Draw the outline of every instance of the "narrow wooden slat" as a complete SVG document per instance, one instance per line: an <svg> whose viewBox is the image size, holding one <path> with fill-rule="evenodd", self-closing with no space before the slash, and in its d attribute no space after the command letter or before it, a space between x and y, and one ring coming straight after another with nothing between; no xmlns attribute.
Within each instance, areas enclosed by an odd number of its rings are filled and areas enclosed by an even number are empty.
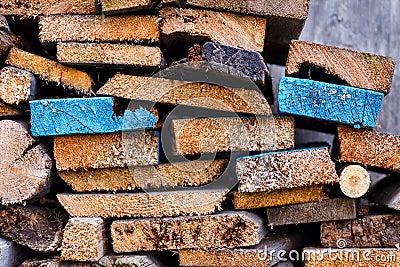
<svg viewBox="0 0 400 267"><path fill-rule="evenodd" d="M133 16L108 16L103 19L101 16L92 16L88 15L84 16L77 15L67 16L58 15L56 16L49 16L40 18L39 23L39 39L43 45L48 46L60 42L130 42L142 44L149 44L158 43L160 39L159 28L156 16L147 15Z"/></svg>
<svg viewBox="0 0 400 267"><path fill-rule="evenodd" d="M73 171L65 171L57 172L60 176L73 190L78 192L101 191L133 191L141 188L145 189L168 188L180 186L202 186L217 180L224 170L228 163L228 160L220 159L210 161L198 161L184 162L169 164L163 164L152 166L122 168L92 169Z"/></svg>
<svg viewBox="0 0 400 267"><path fill-rule="evenodd" d="M48 59L16 48L11 48L5 63L30 72L39 76L40 79L62 85L65 88L83 95L91 95L94 85L90 76L86 73L82 71L61 65L57 62Z"/></svg>
<svg viewBox="0 0 400 267"><path fill-rule="evenodd" d="M248 193L257 192L269 192L279 189L287 189L305 186L309 186L323 184L331 184L339 182L339 178L336 172L334 162L331 160L328 147L316 147L314 148L296 149L292 150L272 152L251 156L239 158L237 161L236 170L239 183L239 191Z"/></svg>
<svg viewBox="0 0 400 267"><path fill-rule="evenodd" d="M257 209L265 207L273 207L280 206L303 203L314 202L322 200L328 198L324 193L324 185L315 185L313 186L308 186L289 189L274 190L274 191L267 193L265 192L247 193L234 192L234 205L235 209Z"/></svg>
<svg viewBox="0 0 400 267"><path fill-rule="evenodd" d="M76 65L99 66L103 67L107 66L112 67L122 67L136 69L157 70L164 66L164 62L163 55L159 47L153 47L136 45L103 43L85 43L69 42L63 43L57 43L57 58L59 62L70 65Z"/></svg>
<svg viewBox="0 0 400 267"><path fill-rule="evenodd" d="M61 171L94 168L124 167L129 166L139 166L154 165L158 163L159 153L159 141L158 132L149 132L143 133L139 132L137 133L128 133L123 140L121 133L97 135L88 135L56 136L54 139L54 157L56 161L57 170Z"/></svg>
<svg viewBox="0 0 400 267"><path fill-rule="evenodd" d="M111 236L113 244L113 250L117 253L131 252L135 251L189 249L193 248L198 249L232 248L239 246L250 246L258 244L264 236L265 232L265 228L262 219L254 214L246 212L224 212L213 215L194 216L186 217L164 218L126 220L118 220L113 222L111 226Z"/></svg>
<svg viewBox="0 0 400 267"><path fill-rule="evenodd" d="M114 111L116 105L112 97L97 97L95 98L82 98L52 99L38 100L30 102L31 116L31 131L33 136L50 136L80 134L96 134L111 133L129 129L134 129L155 128L158 118L148 111L140 107L134 111L126 110L124 116L115 114Z"/></svg>
<svg viewBox="0 0 400 267"><path fill-rule="evenodd" d="M344 199L338 198L334 199L328 199L316 202L299 204L279 207L267 208L267 215L269 224L275 226L297 224L316 222L339 220L355 219L357 215L356 212L356 202L354 199L342 198Z"/></svg>
<svg viewBox="0 0 400 267"><path fill-rule="evenodd" d="M303 79L285 77L280 80L278 92L278 96L279 112L282 113L305 117L352 125L356 128L363 127L367 127L374 128L379 111L381 107L383 97L383 93L357 88Z"/></svg>
<svg viewBox="0 0 400 267"><path fill-rule="evenodd" d="M226 117L214 118L178 119L172 121L172 133L174 144L176 154L181 155L222 152L241 151L263 151L294 148L294 120L290 117L284 117L260 116L255 118Z"/></svg>
<svg viewBox="0 0 400 267"><path fill-rule="evenodd" d="M107 249L106 238L106 222L100 218L70 218L64 229L61 252L61 257L63 260L74 261L96 261L105 255Z"/></svg>
<svg viewBox="0 0 400 267"><path fill-rule="evenodd" d="M193 43L210 40L214 42L259 52L263 51L266 26L266 18L239 15L228 13L203 10L185 9L172 8L168 7L161 10L160 14L164 21L161 26L162 36L163 41L167 46L172 47L178 42Z"/></svg>
<svg viewBox="0 0 400 267"><path fill-rule="evenodd" d="M0 119L9 117L18 116L22 115L23 114L19 111L1 102L0 103Z"/></svg>
<svg viewBox="0 0 400 267"><path fill-rule="evenodd" d="M375 215L356 219L355 220L324 222L321 225L320 237L322 246L327 247L339 247L354 248L352 247L366 248L393 247L399 243L400 235L400 223L399 225L400 215Z"/></svg>
<svg viewBox="0 0 400 267"><path fill-rule="evenodd" d="M148 9L150 9L155 6L155 1L151 0L101 0L102 10L103 14L119 14L127 12L140 11Z"/></svg>
<svg viewBox="0 0 400 267"><path fill-rule="evenodd" d="M377 132L373 130L361 129L357 130L350 127L338 126L338 132L337 155L334 156L340 161L360 164L364 166L370 166L398 172L400 171L400 136L393 135Z"/></svg>
<svg viewBox="0 0 400 267"><path fill-rule="evenodd" d="M259 91L236 88L227 88L219 85L195 82L185 82L160 78L146 77L117 74L107 82L104 86L99 89L98 94L115 96L123 98L178 105L183 104L185 105L219 110L262 115L267 115L271 114L271 110L266 99Z"/></svg>
<svg viewBox="0 0 400 267"><path fill-rule="evenodd" d="M313 68L321 68L325 75L333 75L347 85L355 87L378 91L385 94L389 93L395 68L395 62L392 58L354 51L347 49L294 40L291 44L288 59L286 66L286 75L293 76L302 76L307 75L308 68L311 68L309 73L312 80Z"/></svg>
<svg viewBox="0 0 400 267"><path fill-rule="evenodd" d="M47 208L28 205L26 206L4 206L0 207L0 234L5 237L10 239L17 243L36 251L40 252L49 253L57 251L60 247L63 233L62 230L67 220L65 213L60 210L53 208Z"/></svg>
<svg viewBox="0 0 400 267"><path fill-rule="evenodd" d="M66 193L57 195L59 201L70 215L76 217L100 217L104 218L115 217L158 217L188 215L200 215L209 214L220 208L229 190L225 189L216 189L214 190L170 191L158 193L142 193L100 194L70 194Z"/></svg>

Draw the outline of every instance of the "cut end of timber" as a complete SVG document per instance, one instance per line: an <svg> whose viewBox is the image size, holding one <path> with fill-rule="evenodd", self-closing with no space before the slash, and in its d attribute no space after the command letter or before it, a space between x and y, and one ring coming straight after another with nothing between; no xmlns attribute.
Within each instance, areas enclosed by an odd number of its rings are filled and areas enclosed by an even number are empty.
<svg viewBox="0 0 400 267"><path fill-rule="evenodd" d="M88 15L84 16L80 15L64 16L58 16L41 17L39 20L39 39L43 45L47 46L59 42L132 42L140 44L151 44L158 43L160 39L159 26L157 20L157 16L146 15L130 16L107 16L103 19L101 15L92 16Z"/></svg>
<svg viewBox="0 0 400 267"><path fill-rule="evenodd" d="M189 215L201 215L210 214L219 209L228 192L227 189L213 190L174 191L157 193L105 194L58 194L58 199L69 214L76 217L100 217L104 218L115 217L159 217Z"/></svg>
<svg viewBox="0 0 400 267"><path fill-rule="evenodd" d="M121 133L108 134L88 135L58 136L54 137L54 157L56 161L57 170L62 171L73 170L117 167L154 165L158 163L159 159L159 137L158 132L147 132L143 133L139 132L133 132L124 134L124 139Z"/></svg>
<svg viewBox="0 0 400 267"><path fill-rule="evenodd" d="M351 198L357 198L361 197L367 193L369 189L371 183L371 179L369 174L366 169L359 165L349 165L342 169L340 176L340 180L339 182L341 191L347 196Z"/></svg>
<svg viewBox="0 0 400 267"><path fill-rule="evenodd" d="M160 14L163 19L161 28L163 41L166 45L171 47L177 42L181 41L194 43L199 42L209 41L242 48L248 50L262 52L264 47L264 42L266 27L266 19L260 17L239 15L232 13L211 11L207 10L184 9L172 8L168 7L161 10Z"/></svg>
<svg viewBox="0 0 400 267"><path fill-rule="evenodd" d="M30 199L39 197L48 192L50 182L52 173L52 166L53 162L46 148L36 140L31 137L27 129L27 125L21 122L8 120L4 120L0 122L0 149L3 153L2 160L0 163L1 178L0 197L0 204L4 205L8 204L23 203Z"/></svg>
<svg viewBox="0 0 400 267"><path fill-rule="evenodd" d="M12 105L26 104L30 100L36 95L36 81L34 76L29 72L12 67L4 67L0 72L0 99L7 104Z"/></svg>
<svg viewBox="0 0 400 267"><path fill-rule="evenodd" d="M137 45L102 43L86 43L69 42L65 43L57 43L57 57L58 61L65 64L74 65L104 66L123 67L135 69L139 69L156 70L162 68L164 65L164 59L161 51L159 47L141 46Z"/></svg>
<svg viewBox="0 0 400 267"><path fill-rule="evenodd" d="M93 94L92 90L94 86L93 80L91 78L88 74L82 71L61 65L57 62L48 59L16 48L11 48L11 49L5 62L10 65L30 72L39 76L39 78L56 84L60 84L67 89L70 89L80 94L87 95Z"/></svg>
<svg viewBox="0 0 400 267"><path fill-rule="evenodd" d="M98 261L106 252L106 233L105 235L106 222L100 218L70 218L64 229L63 242L62 240L61 257L63 260L74 261Z"/></svg>
<svg viewBox="0 0 400 267"><path fill-rule="evenodd" d="M311 77L300 77L312 79L317 78L335 79L339 82L353 87L363 88L380 92L385 94L389 93L394 72L395 64L394 59L387 57L353 51L348 49L329 46L301 41L293 40L291 44L288 59L286 66L286 75L298 77L300 76L311 75Z"/></svg>
<svg viewBox="0 0 400 267"><path fill-rule="evenodd" d="M21 112L1 102L0 103L0 119L10 117L17 116L21 116L22 114Z"/></svg>
<svg viewBox="0 0 400 267"><path fill-rule="evenodd" d="M280 206L303 203L314 202L322 200L327 198L324 192L324 185L313 185L315 186L310 186L287 189L276 190L269 193L264 192L248 193L244 193L234 192L234 205L235 209L256 209L266 207L273 207Z"/></svg>
<svg viewBox="0 0 400 267"><path fill-rule="evenodd" d="M241 246L250 246L258 244L265 234L265 227L261 218L254 214L247 212L225 212L213 215L209 215L186 217L125 220L114 221L111 226L111 236L113 243L113 248L116 253L157 250L193 249L202 249L231 248ZM177 234L182 238L176 239Z"/></svg>
<svg viewBox="0 0 400 267"><path fill-rule="evenodd" d="M221 159L210 161L194 161L181 163L163 164L152 166L121 168L93 169L73 171L63 171L57 172L60 176L73 190L78 192L99 191L134 191L140 189L151 189L170 188L186 186L200 186L208 184L218 179L222 174L228 164L228 160Z"/></svg>
<svg viewBox="0 0 400 267"><path fill-rule="evenodd" d="M239 158L237 160L236 171L239 182L239 190L241 193L268 192L279 189L287 189L299 187L326 184L331 184L339 182L339 178L336 172L334 162L331 160L328 147L313 147L315 148L296 149L284 151L270 152L257 155Z"/></svg>

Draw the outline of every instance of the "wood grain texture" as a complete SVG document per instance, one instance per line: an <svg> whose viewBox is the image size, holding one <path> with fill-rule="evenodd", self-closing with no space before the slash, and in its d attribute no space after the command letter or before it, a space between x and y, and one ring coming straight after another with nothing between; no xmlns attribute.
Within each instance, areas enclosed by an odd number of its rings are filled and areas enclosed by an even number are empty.
<svg viewBox="0 0 400 267"><path fill-rule="evenodd" d="M288 149L294 147L294 120L290 117L285 117L259 116L255 118L226 117L210 118L182 119L172 120L172 132L174 149L176 154L181 155L191 155L203 153L232 152L230 151L268 151L280 149Z"/></svg>
<svg viewBox="0 0 400 267"><path fill-rule="evenodd" d="M0 119L11 117L18 117L22 115L22 113L16 109L15 109L12 107L1 102L0 103Z"/></svg>
<svg viewBox="0 0 400 267"><path fill-rule="evenodd" d="M324 222L321 224L320 231L321 244L325 247L337 247L341 245L339 240L344 240L345 246L347 248L351 248L355 247L364 248L394 247L399 242L400 236L400 225L399 223L400 215L376 215L372 216L369 216L353 220L329 222Z"/></svg>
<svg viewBox="0 0 400 267"><path fill-rule="evenodd" d="M40 207L28 205L26 206L4 206L0 207L0 233L2 236L10 239L17 243L36 251L40 252L49 253L57 251L61 244L63 234L62 230L67 220L67 216L59 209Z"/></svg>
<svg viewBox="0 0 400 267"><path fill-rule="evenodd" d="M377 267L400 266L400 252L395 248L359 248L337 249L332 250L331 253L327 253L326 248L312 248L308 247L303 250L303 254L305 255L305 259L303 263L305 267L346 267L350 266L365 267Z"/></svg>
<svg viewBox="0 0 400 267"><path fill-rule="evenodd" d="M162 37L163 42L169 47L172 47L179 42L192 43L208 41L234 46L248 50L262 52L263 51L266 26L266 18L239 15L231 13L218 12L205 10L183 9L172 8L168 7L161 10L160 14L163 19L161 27Z"/></svg>
<svg viewBox="0 0 400 267"><path fill-rule="evenodd" d="M229 88L213 84L193 82L185 82L177 80L170 80L168 79L117 74L98 90L97 94L114 96L123 98L178 105L182 104L190 106L215 109L216 110L229 111L262 115L271 115L271 110L265 97L258 91L239 88Z"/></svg>
<svg viewBox="0 0 400 267"><path fill-rule="evenodd" d="M79 98L57 99L50 99L30 101L31 117L31 131L33 136L50 136L80 134L99 134L119 132L123 130L132 130L137 129L152 128L156 127L157 119L152 113L140 107L134 111L126 110L124 116L115 114L116 103L112 97L97 97L95 98Z"/></svg>
<svg viewBox="0 0 400 267"><path fill-rule="evenodd" d="M92 16L88 15L84 16L77 15L69 16L61 16L53 16L41 17L39 21L39 39L43 45L48 46L57 42L132 42L142 44L151 44L158 43L160 39L159 28L156 16L147 15L131 16L106 16L103 21L101 16Z"/></svg>
<svg viewBox="0 0 400 267"><path fill-rule="evenodd" d="M137 166L154 165L158 163L159 153L159 141L158 132L134 133L127 134L123 140L121 133L97 135L88 135L56 136L54 139L54 157L56 161L57 170L62 171L95 168L105 168L116 167Z"/></svg>
<svg viewBox="0 0 400 267"><path fill-rule="evenodd" d="M111 226L111 234L113 250L117 253L152 250L193 249L204 249L231 248L239 246L250 246L258 244L264 236L265 230L262 218L254 214L246 212L225 212L217 214L209 215L184 217L126 220L118 220L113 222Z"/></svg>
<svg viewBox="0 0 400 267"><path fill-rule="evenodd" d="M76 217L100 217L104 218L115 217L159 217L189 215L201 215L210 214L221 208L221 204L224 200L229 190L225 189L217 189L213 190L201 190L179 191L174 190L165 192L138 193L102 194L58 194L57 197L59 201L70 215Z"/></svg>
<svg viewBox="0 0 400 267"><path fill-rule="evenodd" d="M196 266L219 267L265 267L274 266L280 261L276 255L267 255L266 247L270 253L272 250L277 251L281 250L288 251L296 249L299 244L299 236L294 235L276 234L278 235L268 234L258 245L250 247L242 248L207 250L197 250L193 249L187 250L181 250L178 252L179 256L179 262L180 266Z"/></svg>
<svg viewBox="0 0 400 267"><path fill-rule="evenodd" d="M346 85L372 90L384 93L385 95L389 93L395 68L395 62L392 58L354 51L347 49L300 41L295 40L291 42L288 60L286 66L286 75L291 76L299 76L301 69L304 64L310 64L322 68L327 74L334 75L344 81Z"/></svg>
<svg viewBox="0 0 400 267"><path fill-rule="evenodd" d="M314 202L322 200L327 198L324 192L324 185L316 185L312 186L308 186L288 189L275 190L269 193L265 192L246 193L234 192L234 205L235 209L256 209L266 207L273 207L280 206L303 203Z"/></svg>
<svg viewBox="0 0 400 267"><path fill-rule="evenodd" d="M44 144L30 136L26 123L8 120L2 120L0 123L0 151L2 151L2 159L0 163L1 182L0 193L0 204L4 205L18 203L24 203L31 199L36 199L48 193L52 177L52 169L53 161L49 154L49 149Z"/></svg>
<svg viewBox="0 0 400 267"><path fill-rule="evenodd" d="M383 97L383 94L378 92L356 88L303 79L285 77L280 80L278 92L278 108L280 113L288 114L334 122L352 125L356 128L363 127L374 128L378 114L380 110Z"/></svg>
<svg viewBox="0 0 400 267"><path fill-rule="evenodd" d="M307 223L339 220L354 219L356 218L356 202L354 199L342 198L338 198L334 199L328 199L315 202L298 204L279 207L267 208L267 215L269 224L275 226Z"/></svg>
<svg viewBox="0 0 400 267"><path fill-rule="evenodd" d="M142 46L138 45L102 43L89 43L67 42L62 42L57 44L57 60L61 63L72 65L78 65L104 67L121 67L135 69L157 70L164 66L165 64L162 53L159 47Z"/></svg>
<svg viewBox="0 0 400 267"><path fill-rule="evenodd" d="M12 15L34 17L40 15L63 14L95 14L96 10L95 1L89 0L61 0L29 0L21 2L17 0L4 0L0 5L0 14L5 15Z"/></svg>
<svg viewBox="0 0 400 267"><path fill-rule="evenodd" d="M90 76L86 73L82 71L62 65L57 62L16 48L11 48L11 49L5 62L10 65L30 72L36 75L41 79L47 81L57 84L61 84L66 89L79 94L86 95L91 95L94 85Z"/></svg>
<svg viewBox="0 0 400 267"><path fill-rule="evenodd" d="M105 255L107 249L106 240L106 222L100 218L70 218L64 229L61 251L61 257L63 260L74 261L96 261Z"/></svg>
<svg viewBox="0 0 400 267"><path fill-rule="evenodd" d="M0 30L0 55L1 57L6 56L8 52L11 47L19 47L21 48L27 45L25 42L21 37L16 35L11 32L7 21L4 16L0 15L0 16L2 23L2 27Z"/></svg>
<svg viewBox="0 0 400 267"><path fill-rule="evenodd" d="M373 130L359 129L361 130L354 129L350 127L338 126L338 132L337 155L334 156L340 161L345 162L357 163L366 166L370 166L393 171L400 172L400 137L395 135L380 133Z"/></svg>
<svg viewBox="0 0 400 267"><path fill-rule="evenodd" d="M334 163L331 159L329 154L328 147L317 147L313 148L297 149L285 151L270 152L252 156L244 157L237 159L236 171L239 182L239 191L248 193L259 192L269 192L279 189L285 189L322 184L331 184L339 182L339 178L336 172Z"/></svg>
<svg viewBox="0 0 400 267"><path fill-rule="evenodd" d="M156 1L152 0L101 0L102 10L103 14L122 14L120 13L139 11L150 9L154 7Z"/></svg>
<svg viewBox="0 0 400 267"><path fill-rule="evenodd" d="M390 208L396 210L400 210L400 179L395 176L391 177L387 177L379 181L373 185L370 191L369 199L380 204L385 205Z"/></svg>
<svg viewBox="0 0 400 267"><path fill-rule="evenodd" d="M11 105L17 106L23 104L27 104L28 101L34 98L37 92L36 87L36 80L34 76L29 72L12 67L7 66L3 68L0 72L0 99L5 103Z"/></svg>
<svg viewBox="0 0 400 267"><path fill-rule="evenodd" d="M366 169L359 165L348 165L341 170L340 175L340 180L339 182L341 191L348 197L353 198L359 198L366 194L370 187L371 181L371 177Z"/></svg>
<svg viewBox="0 0 400 267"><path fill-rule="evenodd" d="M73 171L65 171L57 172L60 176L73 190L78 192L101 191L134 191L140 189L155 189L188 186L202 186L217 180L224 171L228 163L228 160L221 159L217 159L212 161L197 161L181 162L170 164L162 164L154 166L150 166L123 168L92 169Z"/></svg>

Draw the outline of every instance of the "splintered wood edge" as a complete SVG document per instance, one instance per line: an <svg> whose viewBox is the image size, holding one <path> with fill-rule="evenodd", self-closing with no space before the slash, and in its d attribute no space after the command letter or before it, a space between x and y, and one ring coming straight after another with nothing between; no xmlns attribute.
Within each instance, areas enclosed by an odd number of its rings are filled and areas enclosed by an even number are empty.
<svg viewBox="0 0 400 267"><path fill-rule="evenodd" d="M371 179L369 174L366 169L359 165L351 165L344 167L340 174L339 181L341 191L347 196L351 198L357 198L361 197L367 193L369 189L371 183Z"/></svg>

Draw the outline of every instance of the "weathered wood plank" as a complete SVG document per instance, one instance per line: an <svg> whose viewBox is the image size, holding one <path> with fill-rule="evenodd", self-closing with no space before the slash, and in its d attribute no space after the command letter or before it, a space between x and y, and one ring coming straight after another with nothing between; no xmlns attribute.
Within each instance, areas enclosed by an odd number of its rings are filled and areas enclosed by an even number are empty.
<svg viewBox="0 0 400 267"><path fill-rule="evenodd" d="M328 253L327 248L311 248L307 247L302 251L305 256L303 263L305 267L346 267L350 266L365 267L375 267L400 266L400 253L398 249L394 248L360 248L338 249L333 249Z"/></svg>
<svg viewBox="0 0 400 267"><path fill-rule="evenodd" d="M347 196L351 198L357 198L361 197L367 193L370 187L371 181L371 177L366 169L359 165L348 165L341 170L340 175L340 179L339 183L341 191Z"/></svg>
<svg viewBox="0 0 400 267"><path fill-rule="evenodd" d="M31 131L33 136L50 136L80 134L95 134L112 133L130 129L131 130L138 129L151 128L155 127L158 119L154 114L140 107L134 111L126 110L124 116L116 115L114 111L116 104L112 97L97 97L95 98L82 98L52 99L38 100L30 102L31 116Z"/></svg>
<svg viewBox="0 0 400 267"><path fill-rule="evenodd" d="M140 193L100 194L58 194L57 197L59 201L70 215L76 217L100 217L104 218L115 217L158 217L188 215L203 215L212 213L221 208L221 204L224 200L229 190L225 189L217 189L213 190L193 190L161 192Z"/></svg>
<svg viewBox="0 0 400 267"><path fill-rule="evenodd" d="M106 222L100 218L70 218L64 229L61 251L61 257L63 260L76 261L96 261L105 255L107 249L106 238Z"/></svg>
<svg viewBox="0 0 400 267"><path fill-rule="evenodd" d="M170 164L162 164L153 166L123 168L93 169L73 171L65 171L57 172L60 176L73 190L78 192L101 191L132 191L140 189L149 189L168 188L180 186L200 186L205 185L214 181L222 174L228 164L228 160L222 159L218 159L211 161L197 161L181 162Z"/></svg>
<svg viewBox="0 0 400 267"><path fill-rule="evenodd" d="M57 44L57 58L60 63L71 65L83 65L101 67L121 67L135 69L157 70L163 67L165 64L162 53L159 47L142 46L138 45L102 43L89 43L67 42L62 42Z"/></svg>
<svg viewBox="0 0 400 267"><path fill-rule="evenodd" d="M2 120L0 123L0 151L2 151L2 159L0 162L1 177L0 198L0 204L4 205L18 203L24 203L29 200L42 196L48 192L52 177L52 160L48 152L50 150L41 143L30 136L27 125L23 122L7 120Z"/></svg>
<svg viewBox="0 0 400 267"><path fill-rule="evenodd" d="M279 189L287 189L305 186L309 186L323 184L331 184L339 182L339 178L336 172L334 162L331 160L328 147L316 147L314 148L297 149L285 151L270 152L252 156L244 157L237 159L236 171L239 182L239 191L248 193L257 192L269 192Z"/></svg>
<svg viewBox="0 0 400 267"><path fill-rule="evenodd" d="M228 152L235 151L268 151L280 149L288 149L294 147L294 119L290 117L259 116L255 118L226 117L212 118L180 119L172 120L172 132L174 149L176 154L181 155L191 155L203 153Z"/></svg>
<svg viewBox="0 0 400 267"><path fill-rule="evenodd" d="M323 222L321 225L320 232L321 244L325 247L331 247L350 248L357 247L362 248L393 247L400 242L400 223L399 225L400 215L376 215L374 216L369 216L352 220L329 222Z"/></svg>
<svg viewBox="0 0 400 267"><path fill-rule="evenodd" d="M150 9L154 7L157 1L151 0L101 0L102 10L103 14L119 14L127 12L140 11Z"/></svg>
<svg viewBox="0 0 400 267"><path fill-rule="evenodd" d="M219 12L204 10L184 9L172 8L168 7L161 10L160 14L163 19L161 27L162 37L163 42L169 47L173 47L176 43L180 42L191 43L202 42L210 40L214 42L258 52L263 51L266 26L266 18L240 15L231 13Z"/></svg>
<svg viewBox="0 0 400 267"><path fill-rule="evenodd" d="M299 247L299 235L292 235L278 234L276 235L267 235L258 245L245 248L222 249L210 250L197 250L193 249L187 250L181 250L178 252L179 256L179 262L180 266L196 266L219 267L264 267L275 266L279 261L278 256L270 253L273 251L278 251L282 250L288 252Z"/></svg>
<svg viewBox="0 0 400 267"><path fill-rule="evenodd" d="M19 266L24 259L28 256L26 252L26 249L9 240L0 237L0 261L3 267L12 266Z"/></svg>
<svg viewBox="0 0 400 267"><path fill-rule="evenodd" d="M288 60L286 66L286 75L296 77L313 79L313 75L334 75L336 79L341 79L343 83L350 86L372 90L384 93L385 95L389 93L395 68L395 62L392 58L354 51L347 49L295 40L291 42ZM317 67L321 73L317 73Z"/></svg>
<svg viewBox="0 0 400 267"><path fill-rule="evenodd" d="M54 157L56 161L57 170L61 171L94 168L105 168L116 167L137 166L154 165L158 163L159 157L159 136L158 132L135 133L127 133L123 141L121 133L97 135L88 135L56 136L54 139Z"/></svg>
<svg viewBox="0 0 400 267"><path fill-rule="evenodd" d="M64 213L57 209L32 206L28 205L26 206L4 206L0 207L0 234L5 237L10 239L17 243L39 252L46 252L44 253L55 252L60 247L63 233L62 229L67 220L67 216Z"/></svg>
<svg viewBox="0 0 400 267"><path fill-rule="evenodd" d="M381 180L372 186L371 191L369 198L373 201L387 206L392 209L400 210L400 179L395 176L391 177L388 177Z"/></svg>
<svg viewBox="0 0 400 267"><path fill-rule="evenodd" d="M314 202L322 200L327 198L324 192L324 185L312 185L314 186L309 186L287 189L275 190L271 192L242 193L238 192L234 192L234 205L235 209L256 209L266 207L273 207L280 206L303 203Z"/></svg>
<svg viewBox="0 0 400 267"><path fill-rule="evenodd" d="M23 39L20 37L16 35L11 32L7 21L5 17L1 15L0 16L1 25L0 32L0 55L1 57L6 56L8 52L11 47L23 47L26 45ZM1 8L1 2L0 4L0 10Z"/></svg>
<svg viewBox="0 0 400 267"><path fill-rule="evenodd" d="M89 95L93 93L92 90L94 86L92 79L87 73L76 69L64 66L59 63L37 55L12 47L5 62L10 65L30 72L39 76L40 79L62 85L65 88L83 95Z"/></svg>
<svg viewBox="0 0 400 267"><path fill-rule="evenodd" d="M265 115L271 114L271 110L266 99L259 91L236 88L229 88L213 84L193 82L186 82L161 78L146 77L117 74L108 81L104 86L99 89L98 94L115 96L123 98L178 105L183 104L191 106L227 111Z"/></svg>
<svg viewBox="0 0 400 267"><path fill-rule="evenodd" d="M185 217L124 220L114 221L111 226L111 236L113 243L113 250L117 253L152 250L192 249L190 248L201 249L230 248L240 246L250 246L258 244L264 236L265 230L262 218L254 214L246 212L224 212L213 215L209 215Z"/></svg>
<svg viewBox="0 0 400 267"><path fill-rule="evenodd" d="M279 207L267 208L267 215L269 224L275 226L297 224L328 221L340 220L355 219L357 215L356 212L356 202L354 199L340 198L335 199L328 199L315 202L291 205Z"/></svg>
<svg viewBox="0 0 400 267"><path fill-rule="evenodd" d="M103 21L102 16L86 16L74 15L72 16L49 16L40 18L39 23L39 39L43 45L48 46L57 42L132 42L142 44L149 44L158 43L160 40L159 27L156 16L147 15L131 16L106 16Z"/></svg>
<svg viewBox="0 0 400 267"><path fill-rule="evenodd" d="M354 129L350 127L338 126L337 145L337 155L334 156L340 161L345 162L357 163L366 166L370 166L393 171L400 172L400 136L380 133L373 130L361 129Z"/></svg>
<svg viewBox="0 0 400 267"><path fill-rule="evenodd" d="M285 77L280 80L278 92L278 108L280 113L282 113L328 121L352 125L356 128L363 127L367 127L374 128L378 114L380 110L383 97L383 93L357 88L347 86L296 78Z"/></svg>
<svg viewBox="0 0 400 267"><path fill-rule="evenodd" d="M36 80L34 76L29 72L12 67L7 66L3 68L0 72L0 98L4 103L17 106L21 104L26 104L30 100L34 98L37 93L36 86Z"/></svg>
<svg viewBox="0 0 400 267"><path fill-rule="evenodd" d="M34 17L40 15L63 14L95 14L96 10L95 1L93 0L61 0L26 0L22 2L15 0L6 0L1 2L0 7L0 14L12 16L12 15Z"/></svg>
<svg viewBox="0 0 400 267"><path fill-rule="evenodd" d="M23 114L19 111L1 102L0 103L0 119L6 118L9 117L19 116Z"/></svg>

